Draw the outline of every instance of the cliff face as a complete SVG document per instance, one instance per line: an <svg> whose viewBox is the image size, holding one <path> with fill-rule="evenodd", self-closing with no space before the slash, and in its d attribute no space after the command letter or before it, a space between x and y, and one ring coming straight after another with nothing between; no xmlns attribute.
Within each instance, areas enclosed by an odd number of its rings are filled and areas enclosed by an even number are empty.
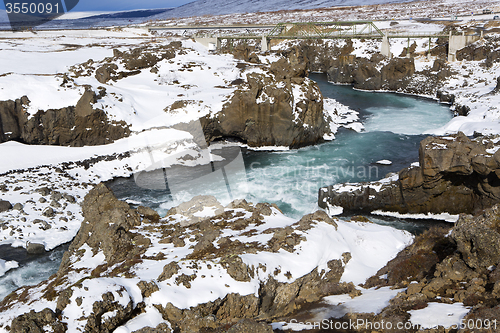
<svg viewBox="0 0 500 333"><path fill-rule="evenodd" d="M500 200L500 153L497 148L498 136L470 139L462 133L445 137L429 137L420 142L419 157L419 166L414 166L401 170L396 180L388 180L351 186L348 192L343 185L335 185L320 189L318 204L326 209L327 204L343 207L347 210L369 212L376 210L394 211L401 213L449 213L454 214L475 212L491 206Z"/></svg>
<svg viewBox="0 0 500 333"><path fill-rule="evenodd" d="M295 53L289 57L281 59L271 64L267 72L247 74L246 81L241 84L220 112L213 117L206 117L202 119L202 123L207 141L213 141L214 139L228 137L236 138L247 143L251 146L279 146L298 147L317 143L322 140L324 134L328 132L327 122L323 111L323 98L317 84L307 78L306 59L298 57Z"/></svg>
<svg viewBox="0 0 500 333"><path fill-rule="evenodd" d="M13 140L29 144L56 145L68 146L101 145L111 143L115 140L128 136L131 132L125 122L110 122L104 111L92 108L98 97L90 87L86 87L85 91L76 105L54 110L39 111L33 116L28 116L26 110L30 103L28 95L16 100L0 101L0 143Z"/></svg>

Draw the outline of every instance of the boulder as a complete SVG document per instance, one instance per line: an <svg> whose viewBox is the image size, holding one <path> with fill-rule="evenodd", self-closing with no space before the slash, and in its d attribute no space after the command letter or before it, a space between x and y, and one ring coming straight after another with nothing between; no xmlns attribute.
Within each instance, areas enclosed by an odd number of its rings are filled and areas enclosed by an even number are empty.
<svg viewBox="0 0 500 333"><path fill-rule="evenodd" d="M37 255L45 253L45 247L43 244L35 243L28 242L27 247L26 245L26 250L28 254L32 254Z"/></svg>
<svg viewBox="0 0 500 333"><path fill-rule="evenodd" d="M451 234L451 238L456 242L458 250L462 253L462 256L467 265L476 269L481 268L485 269L500 264L500 206L496 205L490 209L485 210L483 214L475 217L468 215L461 215L454 228Z"/></svg>
<svg viewBox="0 0 500 333"><path fill-rule="evenodd" d="M10 328L10 332L15 333L23 333L27 332L34 333L40 333L47 332L49 328L51 332L58 333L62 333L67 331L62 323L57 321L57 316L51 309L47 308L39 312L36 312L33 310L30 312L20 316L14 319Z"/></svg>
<svg viewBox="0 0 500 333"><path fill-rule="evenodd" d="M7 211L11 209L12 209L12 205L9 201L1 200L0 201L0 213L3 212Z"/></svg>

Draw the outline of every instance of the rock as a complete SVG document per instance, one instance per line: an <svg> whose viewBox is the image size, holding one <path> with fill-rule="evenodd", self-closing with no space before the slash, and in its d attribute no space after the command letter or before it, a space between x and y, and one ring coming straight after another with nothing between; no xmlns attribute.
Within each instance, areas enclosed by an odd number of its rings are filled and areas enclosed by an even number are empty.
<svg viewBox="0 0 500 333"><path fill-rule="evenodd" d="M205 219L222 213L224 208L217 200L215 197L211 196L203 195L193 197L190 201L180 204L180 205L169 210L166 217L176 214L180 214L184 216L187 220L181 222L181 226L185 227L199 222ZM207 208L212 208L213 213L208 216L197 216L197 214L205 210Z"/></svg>
<svg viewBox="0 0 500 333"><path fill-rule="evenodd" d="M159 288L155 282L150 282L140 281L137 285L141 291L141 293L143 296L144 297L149 297L155 292L159 290Z"/></svg>
<svg viewBox="0 0 500 333"><path fill-rule="evenodd" d="M55 212L53 208L49 207L47 208L43 211L42 215L46 217L53 217L55 216Z"/></svg>
<svg viewBox="0 0 500 333"><path fill-rule="evenodd" d="M46 332L50 327L50 331L56 333L61 333L66 332L66 329L62 323L57 321L56 315L51 309L47 308L39 312L32 311L16 318L12 323L10 330L10 332L15 333L23 333L27 332L34 333L41 333Z"/></svg>
<svg viewBox="0 0 500 333"><path fill-rule="evenodd" d="M144 250L143 246L135 246L133 241L134 235L128 232L129 229L140 224L141 220L139 215L136 211L131 209L125 202L119 201L109 189L104 184L99 184L86 195L82 205L82 209L85 219L78 233L69 248L62 261L61 268L69 264L69 253L79 248L86 243L93 248L102 250L109 265L130 258ZM64 268L59 270L63 272Z"/></svg>
<svg viewBox="0 0 500 333"><path fill-rule="evenodd" d="M497 174L500 175L500 153L491 154L486 151L494 147L495 136L470 139L461 132L447 137L429 137L421 141L419 151L419 166L414 166L401 170L397 180L386 180L382 182L360 183L354 191L341 191L342 184L320 189L318 196L318 203L322 208L326 208L328 204L342 207L348 211L355 211L370 212L374 210L396 211L402 213L448 213L453 214L466 213L470 214L492 206L500 199L500 183Z"/></svg>
<svg viewBox="0 0 500 333"><path fill-rule="evenodd" d="M26 245L26 250L28 254L42 254L46 252L45 250L45 246L42 244L28 242L27 247Z"/></svg>
<svg viewBox="0 0 500 333"><path fill-rule="evenodd" d="M273 75L260 73L252 73L247 75L247 82L243 83L234 93L231 99L223 107L222 111L211 117L203 117L201 121L207 142L226 137L236 138L252 146L278 146L299 147L320 142L327 130L323 112L323 105L321 93L316 83L298 75L303 75L304 68L297 68L289 61L281 60L271 66L272 70L283 79L279 80ZM302 91L304 98L295 100L293 89Z"/></svg>
<svg viewBox="0 0 500 333"><path fill-rule="evenodd" d="M237 322L237 323L227 330L227 333L272 333L273 331L272 327L269 325L265 323L260 323L255 321L251 319L243 319Z"/></svg>
<svg viewBox="0 0 500 333"><path fill-rule="evenodd" d="M142 217L154 222L157 222L160 218L159 214L154 210L148 207L140 206L137 209L137 211Z"/></svg>
<svg viewBox="0 0 500 333"><path fill-rule="evenodd" d="M16 203L13 207L14 210L22 211L24 207L21 203Z"/></svg>
<svg viewBox="0 0 500 333"><path fill-rule="evenodd" d="M469 216L461 215L454 228L451 234L451 238L457 243L458 250L463 254L463 258L467 265L473 268L486 268L500 264L500 233L498 232L500 225L500 205L496 205L490 209L487 209L482 215L473 218Z"/></svg>
<svg viewBox="0 0 500 333"><path fill-rule="evenodd" d="M155 328L148 327L137 330L132 333L171 333L172 331L168 325L164 323L160 324Z"/></svg>
<svg viewBox="0 0 500 333"><path fill-rule="evenodd" d="M410 82L412 76L415 72L414 62L412 58L393 58L384 66L380 70L376 69L380 59L374 56L372 59L358 58L352 56L340 57L327 72L330 81L338 83L346 83L353 84L354 88L369 90L378 90L382 89L397 90L404 89Z"/></svg>
<svg viewBox="0 0 500 333"><path fill-rule="evenodd" d="M180 268L176 262L172 262L164 266L163 271L158 278L158 280L159 282L170 279L173 275L177 274L180 269Z"/></svg>
<svg viewBox="0 0 500 333"><path fill-rule="evenodd" d="M47 195L51 194L52 190L47 187L42 187L35 190L35 192L36 192L43 196L47 196Z"/></svg>
<svg viewBox="0 0 500 333"><path fill-rule="evenodd" d="M240 59L251 63L261 63L260 59L259 58L255 52L255 47L245 44L239 44L233 49L232 53L236 59Z"/></svg>
<svg viewBox="0 0 500 333"><path fill-rule="evenodd" d="M92 108L92 104L95 100L95 93L87 86L85 92L76 106L70 106L60 109L40 110L28 119L27 111L30 101L26 96L14 101L0 101L0 123L3 123L3 132L0 130L0 142L12 140L18 140L30 144L63 145L75 146L107 144L129 135L130 131L124 122L110 123L104 111Z"/></svg>
<svg viewBox="0 0 500 333"><path fill-rule="evenodd" d="M4 200L0 200L0 213L3 212L7 211L13 208L12 207L12 206L10 202Z"/></svg>
<svg viewBox="0 0 500 333"><path fill-rule="evenodd" d="M115 75L118 68L117 64L112 63L110 64L105 64L96 70L95 78L101 83L104 84L108 81L112 79Z"/></svg>
<svg viewBox="0 0 500 333"><path fill-rule="evenodd" d="M364 288L370 288L382 285L391 285L403 286L412 281L419 281L428 276L433 276L436 268L436 264L455 251L455 245L445 236L450 230L443 228L434 227L415 237L414 242L402 251L392 260L365 283ZM387 274L387 281L380 279L379 276Z"/></svg>

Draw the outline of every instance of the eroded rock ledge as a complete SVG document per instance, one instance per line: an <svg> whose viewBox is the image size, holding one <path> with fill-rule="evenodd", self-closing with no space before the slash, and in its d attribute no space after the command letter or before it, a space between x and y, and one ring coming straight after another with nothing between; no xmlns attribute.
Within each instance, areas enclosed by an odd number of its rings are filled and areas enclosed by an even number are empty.
<svg viewBox="0 0 500 333"><path fill-rule="evenodd" d="M492 206L500 201L500 157L499 146L500 136L484 136L471 139L461 133L444 137L428 137L420 143L419 154L419 164L400 170L399 175L376 182L353 184L339 184L319 189L318 205L325 209L329 205L340 206L349 211L371 212L377 210L405 213L448 213L452 214L467 213L473 213Z"/></svg>

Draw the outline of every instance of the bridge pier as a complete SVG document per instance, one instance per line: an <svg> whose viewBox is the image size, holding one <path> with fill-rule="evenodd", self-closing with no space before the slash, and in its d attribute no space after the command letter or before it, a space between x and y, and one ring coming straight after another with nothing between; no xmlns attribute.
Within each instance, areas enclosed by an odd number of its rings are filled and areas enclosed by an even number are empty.
<svg viewBox="0 0 500 333"><path fill-rule="evenodd" d="M389 39L388 39L387 35L384 35L382 39L381 52L381 54L385 56L390 58L391 56Z"/></svg>
<svg viewBox="0 0 500 333"><path fill-rule="evenodd" d="M261 50L262 52L266 52L270 50L270 40L264 35L262 36L261 45Z"/></svg>
<svg viewBox="0 0 500 333"><path fill-rule="evenodd" d="M465 32L460 36L453 36L450 31L449 39L448 56L448 60L449 62L453 62L457 60L456 57L456 52L461 49L470 44L480 39L480 37L478 36L465 36Z"/></svg>
<svg viewBox="0 0 500 333"><path fill-rule="evenodd" d="M215 37L208 37L210 38L202 37L194 37L195 41L201 44L207 48L211 51L219 50L221 47L221 42L219 38Z"/></svg>

